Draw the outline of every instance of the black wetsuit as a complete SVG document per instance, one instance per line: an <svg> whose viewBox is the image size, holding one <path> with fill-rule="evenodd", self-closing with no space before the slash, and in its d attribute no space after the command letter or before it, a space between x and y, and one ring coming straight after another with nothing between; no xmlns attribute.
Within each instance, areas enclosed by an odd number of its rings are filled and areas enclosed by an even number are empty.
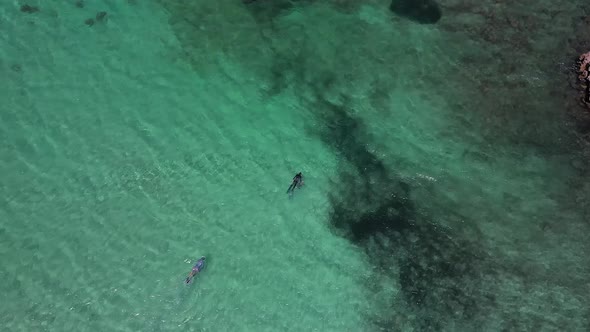
<svg viewBox="0 0 590 332"><path fill-rule="evenodd" d="M290 193L297 187L301 184L302 180L302 175L303 174L300 173L296 174L291 185L289 187L287 191L288 195Z"/></svg>

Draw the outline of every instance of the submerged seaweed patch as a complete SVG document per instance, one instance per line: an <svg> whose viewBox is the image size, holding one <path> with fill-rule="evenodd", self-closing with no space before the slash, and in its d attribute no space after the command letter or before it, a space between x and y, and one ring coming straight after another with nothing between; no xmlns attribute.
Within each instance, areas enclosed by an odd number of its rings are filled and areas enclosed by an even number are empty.
<svg viewBox="0 0 590 332"><path fill-rule="evenodd" d="M320 137L352 166L354 171L342 170L341 178L331 199L332 209L329 223L336 233L345 237L363 249L380 271L398 280L405 302L414 311L420 313L421 319L418 325L422 328L439 329L446 320L471 320L479 311L481 305L488 305L494 300L484 296L480 290L482 264L484 256L472 242L443 230L419 212L415 206L421 202L414 202L411 197L411 185L392 174L378 157L366 149L364 126L361 120L352 116L346 106L323 100L316 105L320 116L326 124ZM385 328L393 328L393 318L378 317L376 324ZM397 269L391 269L392 264L396 265Z"/></svg>

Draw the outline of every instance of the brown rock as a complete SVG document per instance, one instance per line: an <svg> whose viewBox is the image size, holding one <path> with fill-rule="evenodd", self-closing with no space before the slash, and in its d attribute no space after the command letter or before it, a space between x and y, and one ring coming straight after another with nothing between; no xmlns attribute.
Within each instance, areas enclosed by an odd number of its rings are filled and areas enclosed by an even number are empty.
<svg viewBox="0 0 590 332"><path fill-rule="evenodd" d="M578 70L581 90L582 90L582 101L586 106L590 108L590 51L581 55L578 60L579 65Z"/></svg>
<svg viewBox="0 0 590 332"><path fill-rule="evenodd" d="M579 69L580 79L584 79L588 78L590 71L590 52L586 52L588 53L582 54L579 58Z"/></svg>

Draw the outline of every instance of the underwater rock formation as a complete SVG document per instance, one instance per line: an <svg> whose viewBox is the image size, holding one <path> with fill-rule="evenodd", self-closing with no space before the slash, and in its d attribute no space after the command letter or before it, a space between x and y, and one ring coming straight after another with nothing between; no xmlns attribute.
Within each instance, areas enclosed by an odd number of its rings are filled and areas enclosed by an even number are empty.
<svg viewBox="0 0 590 332"><path fill-rule="evenodd" d="M588 107L590 108L590 51L581 55L578 60L579 64L578 70L579 74L579 78L581 82L581 87L583 90L582 102Z"/></svg>
<svg viewBox="0 0 590 332"><path fill-rule="evenodd" d="M433 0L392 0L389 9L397 15L404 17L421 24L433 24L438 22L442 16L442 11L439 5Z"/></svg>

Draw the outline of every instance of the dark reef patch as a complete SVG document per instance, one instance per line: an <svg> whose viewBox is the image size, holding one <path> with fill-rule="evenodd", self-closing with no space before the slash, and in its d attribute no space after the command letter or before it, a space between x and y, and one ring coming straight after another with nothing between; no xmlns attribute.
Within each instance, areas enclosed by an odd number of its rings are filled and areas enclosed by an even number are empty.
<svg viewBox="0 0 590 332"><path fill-rule="evenodd" d="M96 22L102 22L106 21L107 17L107 12L103 11L101 11L97 13L95 17Z"/></svg>
<svg viewBox="0 0 590 332"><path fill-rule="evenodd" d="M389 9L397 15L404 17L421 24L433 24L438 22L442 17L442 11L440 6L433 0L392 0Z"/></svg>
<svg viewBox="0 0 590 332"><path fill-rule="evenodd" d="M448 321L461 321L467 325L479 314L482 307L489 307L495 301L484 290L482 275L490 275L491 269L484 264L490 264L474 240L469 240L459 233L443 229L430 220L429 216L420 213L417 205L422 202L413 202L411 185L393 174L380 159L366 148L366 132L361 120L354 117L346 106L346 97L341 105L318 97L315 108L326 125L320 135L321 139L346 160L353 170L347 170L344 166L334 195L330 198L332 209L330 216L330 224L336 234L343 236L366 252L378 271L398 281L407 306L420 315L421 321L415 323L420 330L429 329L439 330ZM391 312L391 317L376 317L375 325L390 330L396 328L395 322L400 313Z"/></svg>
<svg viewBox="0 0 590 332"><path fill-rule="evenodd" d="M359 135L366 135L362 122L350 115L346 107L327 100L323 100L318 108L323 111L318 115L322 117L326 125L323 137L324 141L346 159L357 171L361 175L376 175L380 177L386 177L386 169L382 161L378 159L375 155L367 150L365 144L359 141ZM322 86L326 87L331 85L329 77L325 82L321 83ZM342 97L345 103L347 97Z"/></svg>
<svg viewBox="0 0 590 332"><path fill-rule="evenodd" d="M94 20L93 18L89 18L84 21L84 23L88 26L92 26L97 23L103 23L107 21L107 12L103 11L101 11L96 14Z"/></svg>
<svg viewBox="0 0 590 332"><path fill-rule="evenodd" d="M272 21L272 20L290 10L295 6L295 2L290 0L276 0L272 1L250 0L246 0L242 2L247 5L246 7L258 23L264 23Z"/></svg>
<svg viewBox="0 0 590 332"><path fill-rule="evenodd" d="M259 23L271 21L276 17L285 14L289 11L299 7L311 5L318 2L317 0L242 0L243 5L244 4ZM338 12L347 13L352 13L358 10L363 3L370 3L373 1L363 0L327 0L329 1L322 1Z"/></svg>
<svg viewBox="0 0 590 332"><path fill-rule="evenodd" d="M25 13L29 13L29 14L38 12L39 10L40 9L36 6L32 6L27 4L25 4L20 7L20 11Z"/></svg>
<svg viewBox="0 0 590 332"><path fill-rule="evenodd" d="M272 57L272 61L269 68L270 70L270 86L267 92L270 96L276 95L282 92L290 86L290 79L301 79L304 72L293 70L296 68L295 63L305 61L303 57L303 53L295 50L291 53L280 57L280 52L275 49L271 46L275 55Z"/></svg>

